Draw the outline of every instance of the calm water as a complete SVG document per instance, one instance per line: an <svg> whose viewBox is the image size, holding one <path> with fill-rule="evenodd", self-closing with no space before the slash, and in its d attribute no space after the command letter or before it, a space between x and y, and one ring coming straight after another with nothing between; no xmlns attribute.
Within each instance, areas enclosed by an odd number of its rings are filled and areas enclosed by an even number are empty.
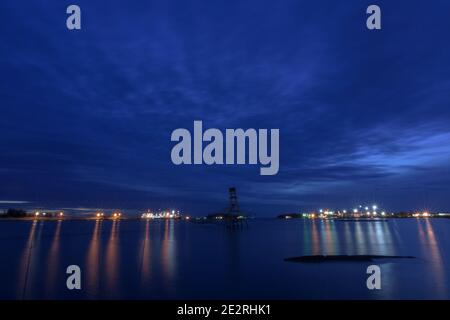
<svg viewBox="0 0 450 320"><path fill-rule="evenodd" d="M0 299L195 299L199 298L218 299L264 298L273 299L450 299L450 219L402 219L383 222L363 222L284 220L251 220L248 228L241 230L229 230L222 226L187 223L182 221L12 221L0 221ZM413 255L418 259L378 262L382 271L382 291L369 291L366 287L366 267L372 263L345 262L302 264L283 261L283 258L311 254L350 254ZM82 291L70 291L66 289L66 267L73 263L82 268Z"/></svg>

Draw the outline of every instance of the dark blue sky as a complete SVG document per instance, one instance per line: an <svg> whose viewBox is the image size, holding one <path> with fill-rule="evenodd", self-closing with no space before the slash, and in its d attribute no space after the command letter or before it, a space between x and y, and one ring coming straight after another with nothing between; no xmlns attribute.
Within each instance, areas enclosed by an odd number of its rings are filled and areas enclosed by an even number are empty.
<svg viewBox="0 0 450 320"><path fill-rule="evenodd" d="M29 1L3 1L0 5L0 201L27 201L28 206L107 208L153 208L175 206L194 214L204 214L220 210L225 206L228 186L237 186L242 207L257 215L273 215L286 211L308 210L320 207L347 208L360 203L375 203L389 210L413 209L450 210L450 1L260 1L194 1ZM280 170L277 176L259 176L259 166L174 166L170 158L170 133L178 127L192 128L194 120L203 120L204 127L231 128L280 128ZM69 32L66 28L66 7L74 2L82 9L82 31ZM366 7L376 3L382 8L382 30L370 31L365 28Z"/></svg>

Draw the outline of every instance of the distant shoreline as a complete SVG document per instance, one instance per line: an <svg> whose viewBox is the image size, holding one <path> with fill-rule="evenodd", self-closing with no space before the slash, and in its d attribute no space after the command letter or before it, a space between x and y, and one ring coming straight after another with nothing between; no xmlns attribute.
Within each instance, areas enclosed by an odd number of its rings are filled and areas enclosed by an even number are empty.
<svg viewBox="0 0 450 320"><path fill-rule="evenodd" d="M95 217L62 217L64 218L54 217L44 218L42 217L38 218L34 217L23 217L19 218L13 217L2 217L1 219L0 217L0 222L3 221L55 221L53 222L62 221L112 221L133 220L144 220L139 217L133 217L113 218L104 218L100 219Z"/></svg>
<svg viewBox="0 0 450 320"><path fill-rule="evenodd" d="M142 221L150 221L139 217L132 217L110 218L104 218L100 219L95 217L62 217L64 218L56 217L38 217L40 218L32 217L0 217L0 222L5 221L5 222L20 221L28 222L33 221L50 221L54 222L63 221L133 221L137 220ZM449 219L450 217L444 216L436 216L434 217L421 218L413 217L397 217L377 219L366 219L368 218L358 219L359 218L351 219L333 218L325 219L313 219L316 220L322 220L344 222L387 222L393 219ZM297 218L285 219L274 217L261 217L259 218L253 218L252 220L295 220L312 220L305 218ZM166 219L155 219L151 221L163 220L165 221ZM167 219L169 220L185 220L183 219Z"/></svg>

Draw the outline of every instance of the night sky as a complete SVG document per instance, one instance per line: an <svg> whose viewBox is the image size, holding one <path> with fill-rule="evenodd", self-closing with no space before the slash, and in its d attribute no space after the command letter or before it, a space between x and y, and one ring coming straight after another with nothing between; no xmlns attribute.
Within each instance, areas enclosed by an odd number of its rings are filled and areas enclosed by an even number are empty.
<svg viewBox="0 0 450 320"><path fill-rule="evenodd" d="M20 205L8 201L23 201L26 207L151 209L173 207L197 215L219 211L226 207L228 186L236 186L242 208L257 216L273 216L280 213L325 208L351 208L357 204L375 203L389 211L416 210L450 211L450 1L327 1L196 0L182 1L29 1L2 1L0 5L0 204L7 207ZM193 129L193 120L202 120L204 128L280 128L280 170L276 176L260 176L258 166L175 166L171 161L171 132L177 128ZM66 6L78 4L82 11L82 30L69 32L66 27ZM366 27L366 7L377 3L382 9L382 30L369 31Z"/></svg>

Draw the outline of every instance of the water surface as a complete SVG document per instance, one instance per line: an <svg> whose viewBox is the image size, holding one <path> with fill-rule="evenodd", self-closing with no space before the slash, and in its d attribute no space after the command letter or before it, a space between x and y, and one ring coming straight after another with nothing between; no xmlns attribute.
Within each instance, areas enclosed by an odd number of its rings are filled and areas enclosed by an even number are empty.
<svg viewBox="0 0 450 320"><path fill-rule="evenodd" d="M230 230L222 226L169 220L163 221L0 221L0 299L386 299L450 299L449 273L450 269L450 219L397 219L375 222L258 219L250 221L248 228ZM377 261L382 271L382 290L368 291L366 284L368 262L296 263L283 261L287 257L319 254L415 256L416 259ZM66 267L73 264L79 265L82 271L82 289L70 291L66 287Z"/></svg>

